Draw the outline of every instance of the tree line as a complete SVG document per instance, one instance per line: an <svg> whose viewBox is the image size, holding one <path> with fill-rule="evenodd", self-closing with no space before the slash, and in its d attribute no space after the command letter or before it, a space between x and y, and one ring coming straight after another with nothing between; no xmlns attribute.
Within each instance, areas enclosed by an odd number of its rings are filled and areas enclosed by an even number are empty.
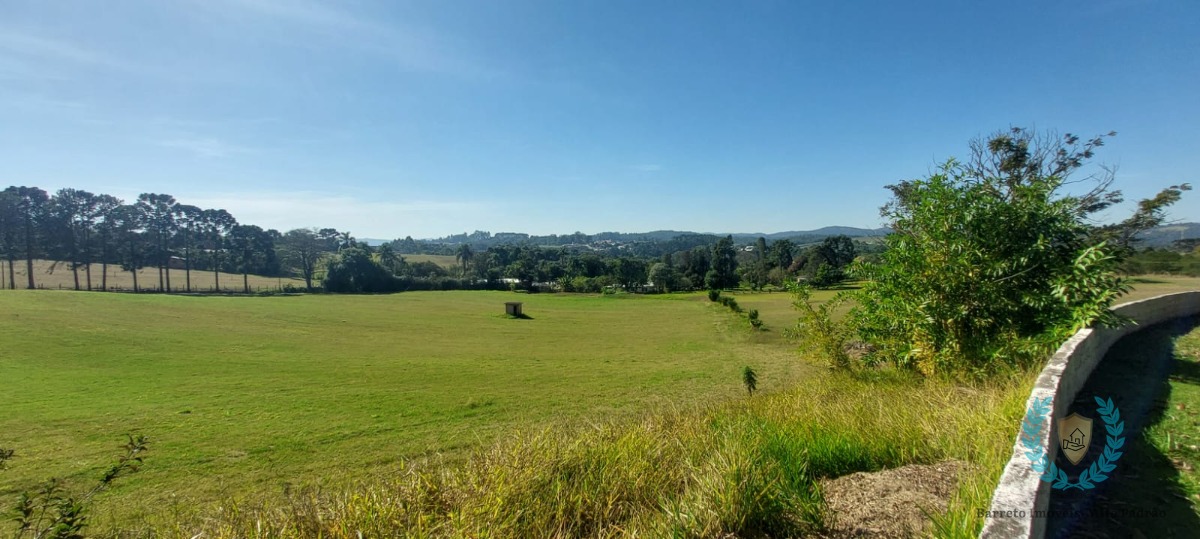
<svg viewBox="0 0 1200 539"><path fill-rule="evenodd" d="M210 273L216 288L221 289L220 272L241 273L243 290L249 291L248 275L282 275L285 270L281 255L292 238L277 231L241 223L225 209L205 209L181 203L168 194L143 193L129 203L114 196L67 188L51 194L37 187L11 186L0 192L0 265L0 273L6 273L5 283L10 290L17 287L15 268L19 260L25 267L25 287L37 288L34 259L52 260L51 271L62 268L71 271L75 290L110 290L108 266L115 266L130 273L135 291L154 288L167 292L191 292L201 276L192 273ZM144 268L158 269L157 284L139 282L138 271ZM318 237L332 245L344 237L334 229L322 229ZM172 283L169 268L184 269L184 283ZM100 277L94 280L92 273L93 266L100 266Z"/></svg>
<svg viewBox="0 0 1200 539"><path fill-rule="evenodd" d="M878 248L855 242L847 236L829 237L814 245L799 246L786 239L769 242L760 237L754 245L738 246L729 235L712 242L651 257L634 253L613 255L603 251L524 244L500 244L478 252L469 244L459 244L454 252L457 264L449 270L431 262L409 263L401 253L410 246L408 238L387 243L375 248L358 243L329 257L319 271L326 290L332 292L386 292L408 290L484 289L509 288L595 293L620 289L627 292L656 293L710 289L717 290L744 287L756 290L772 285L782 288L798 279L819 287L834 285L846 277L845 269L858 257L860 247L873 254Z"/></svg>
<svg viewBox="0 0 1200 539"><path fill-rule="evenodd" d="M826 238L820 243L803 247L785 239L768 243L763 237L751 246L736 246L732 236L683 235L661 243L661 255L649 256L634 247L612 252L573 247L524 244L497 244L478 252L466 243L455 246L456 267L446 269L432 262L408 262L401 253L411 253L415 242L409 237L372 247L355 239L350 233L332 228L300 228L282 232L240 222L225 209L206 209L182 203L168 194L144 193L128 203L114 196L65 187L51 194L37 187L11 186L0 192L0 281L11 290L18 286L16 266L24 265L24 287L37 288L34 260L51 260L50 271L70 270L75 290L110 290L109 265L130 273L134 291L192 292L207 283L221 290L221 273L242 274L242 290L250 292L249 275L300 277L309 291L320 288L330 292L385 292L416 289L545 288L573 292L599 292L615 288L636 292L660 292L747 287L758 290L770 284L781 287L798 277L819 286L837 283L862 246L844 235ZM139 269L157 269L157 282L139 282ZM172 269L183 271L183 282L172 282ZM93 266L100 268L99 277L93 276Z"/></svg>

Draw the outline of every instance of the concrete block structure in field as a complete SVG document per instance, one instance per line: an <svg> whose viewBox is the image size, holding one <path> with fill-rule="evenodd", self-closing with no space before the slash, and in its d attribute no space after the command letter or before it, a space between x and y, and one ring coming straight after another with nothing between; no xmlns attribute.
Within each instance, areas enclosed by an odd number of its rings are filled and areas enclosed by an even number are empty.
<svg viewBox="0 0 1200 539"><path fill-rule="evenodd" d="M523 302L506 302L505 305L506 314L510 316L517 317L522 317L523 315L522 308Z"/></svg>

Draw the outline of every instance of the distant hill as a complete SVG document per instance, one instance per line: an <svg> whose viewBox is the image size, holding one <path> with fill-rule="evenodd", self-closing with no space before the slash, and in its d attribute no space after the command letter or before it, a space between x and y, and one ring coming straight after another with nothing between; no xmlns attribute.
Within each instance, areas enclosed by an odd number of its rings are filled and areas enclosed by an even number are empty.
<svg viewBox="0 0 1200 539"><path fill-rule="evenodd" d="M890 231L886 228L870 229L842 226L830 226L812 230L769 233L702 233L673 230L660 230L633 233L613 232L537 235L515 232L503 232L493 233L484 231L456 234L434 239L409 239L397 240L391 244L401 254L453 255L460 245L466 244L478 251L501 245L526 245L653 257L713 244L720 238L729 234L739 246L751 244L761 237L771 241L787 239L798 245L817 243L830 236L844 235L870 242L876 242ZM377 239L368 238L361 240L371 245L387 243Z"/></svg>
<svg viewBox="0 0 1200 539"><path fill-rule="evenodd" d="M579 245L592 245L603 242L622 244L671 243L671 248L685 249L690 248L690 244L706 244L730 234L738 244L749 244L762 237L769 241L788 239L798 244L816 243L829 236L844 235L854 238L862 238L869 243L890 233L888 228L863 228L843 226L827 226L816 229L763 233L696 232L672 230L660 230L633 233L613 232L602 232L594 234L577 233L560 235L554 234L542 236L514 232L459 234L441 238L416 240L404 252L450 253L444 246L455 246L465 243L484 249L493 245L516 244L530 244L548 246ZM1140 235L1139 247L1170 247L1175 240L1200 238L1200 223L1173 223L1153 229ZM375 238L360 238L369 245L376 246L392 241Z"/></svg>
<svg viewBox="0 0 1200 539"><path fill-rule="evenodd" d="M891 231L886 228L869 229L843 226L827 226L818 229L805 231L790 231L767 234L742 235L734 234L735 240L740 236L746 236L756 239L759 237L764 237L768 240L774 240L801 237L813 237L820 239L831 236L843 235L851 237L878 236L884 236Z"/></svg>
<svg viewBox="0 0 1200 539"><path fill-rule="evenodd" d="M1146 231L1138 236L1139 243L1136 245L1140 248L1153 247L1159 248L1171 246L1173 242L1183 239L1191 239L1200 238L1200 223L1189 222L1187 223L1179 223L1162 226Z"/></svg>

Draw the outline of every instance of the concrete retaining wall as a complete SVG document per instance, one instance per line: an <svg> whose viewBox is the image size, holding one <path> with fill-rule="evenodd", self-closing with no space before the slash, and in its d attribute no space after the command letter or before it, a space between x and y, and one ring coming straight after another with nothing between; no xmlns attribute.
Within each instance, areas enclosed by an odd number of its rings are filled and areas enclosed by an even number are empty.
<svg viewBox="0 0 1200 539"><path fill-rule="evenodd" d="M1119 339L1142 328L1173 319L1200 313L1200 291L1164 295L1118 305L1115 311L1134 320L1137 324L1114 328L1082 329L1066 341L1052 357L1039 376L1027 404L1027 408L1034 399L1051 398L1054 417L1061 417L1110 347ZM988 518L980 537L986 539L1029 538L1040 539L1044 536L1046 519L1033 517L1040 512L1044 514L1049 504L1050 484L1040 480L1040 475L1032 469L1018 436L1014 443L1013 452L993 496L989 515L1004 515L999 518ZM1042 447L1052 456L1057 454L1058 446L1051 441L1052 429L1044 429Z"/></svg>

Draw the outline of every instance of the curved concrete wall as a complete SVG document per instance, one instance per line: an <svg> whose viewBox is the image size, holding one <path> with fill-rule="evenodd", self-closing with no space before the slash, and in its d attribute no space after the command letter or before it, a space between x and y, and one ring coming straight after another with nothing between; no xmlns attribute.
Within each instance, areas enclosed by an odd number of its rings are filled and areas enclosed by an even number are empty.
<svg viewBox="0 0 1200 539"><path fill-rule="evenodd" d="M1119 339L1142 328L1173 319L1200 313L1200 292L1182 292L1116 305L1115 311L1138 322L1118 328L1091 328L1080 330L1062 345L1041 372L1027 403L1027 408L1034 399L1051 398L1054 417L1061 417L1109 348ZM993 495L990 512L980 536L985 539L1012 538L1040 538L1044 536L1046 519L1034 515L1044 515L1049 505L1049 484L1040 480L1040 475L1032 469L1018 436L1014 444L1012 456ZM1052 429L1045 429L1042 445L1049 455L1057 455L1058 445L1051 441Z"/></svg>

